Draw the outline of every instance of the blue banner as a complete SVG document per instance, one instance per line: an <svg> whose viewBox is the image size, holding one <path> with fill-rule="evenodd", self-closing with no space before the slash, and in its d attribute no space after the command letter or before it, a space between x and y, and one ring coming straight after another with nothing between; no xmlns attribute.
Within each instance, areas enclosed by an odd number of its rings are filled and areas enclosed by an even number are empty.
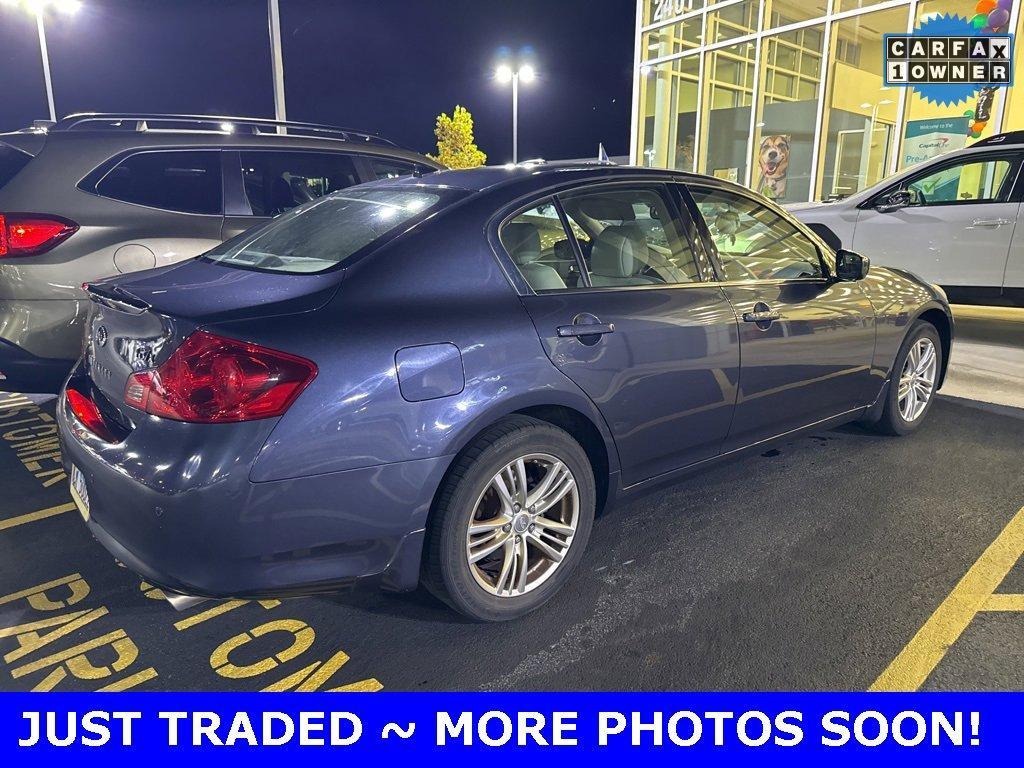
<svg viewBox="0 0 1024 768"><path fill-rule="evenodd" d="M686 762L770 765L865 765L960 765L968 761L1019 760L1024 740L1021 717L1024 694L632 693L383 693L374 695L286 694L160 694L126 693L115 696L72 694L0 694L0 761L13 766L16 760L72 760L74 766L109 765L115 760L187 759L189 767L244 760L247 765L279 763L284 758L339 760L444 760L444 766L479 764L480 758L529 759L531 766L584 758L621 764L624 759L643 759L644 765Z"/></svg>

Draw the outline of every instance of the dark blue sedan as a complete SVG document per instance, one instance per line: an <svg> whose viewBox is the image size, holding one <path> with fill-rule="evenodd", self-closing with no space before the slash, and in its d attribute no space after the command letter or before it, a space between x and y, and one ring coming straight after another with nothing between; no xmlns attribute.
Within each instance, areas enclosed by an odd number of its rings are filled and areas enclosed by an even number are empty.
<svg viewBox="0 0 1024 768"><path fill-rule="evenodd" d="M367 577L397 591L423 584L452 607L479 620L517 618L553 597L582 559L596 511L723 458L797 432L858 420L895 435L919 427L943 379L954 327L942 290L847 251L836 251L778 207L736 185L701 176L605 165L526 164L376 182L317 199L184 264L91 284L93 308L85 352L59 400L58 419L73 494L92 533L122 562L174 596L267 597L335 590Z"/></svg>

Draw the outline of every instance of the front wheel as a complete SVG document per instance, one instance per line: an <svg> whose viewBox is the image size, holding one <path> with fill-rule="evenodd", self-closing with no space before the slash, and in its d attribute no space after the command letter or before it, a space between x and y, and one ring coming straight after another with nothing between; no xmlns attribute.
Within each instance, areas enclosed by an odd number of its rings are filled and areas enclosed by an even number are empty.
<svg viewBox="0 0 1024 768"><path fill-rule="evenodd" d="M932 404L942 368L942 347L938 333L934 326L924 321L917 321L911 328L896 358L886 396L886 404L881 418L874 428L886 434L899 435L907 434L918 428L923 421Z"/></svg>
<svg viewBox="0 0 1024 768"><path fill-rule="evenodd" d="M542 605L560 589L582 558L594 519L596 496L593 472L585 451L566 431L531 418L517 416L504 420L481 435L460 455L445 481L429 524L424 569L424 582L429 590L456 610L478 621L500 621L514 619Z"/></svg>

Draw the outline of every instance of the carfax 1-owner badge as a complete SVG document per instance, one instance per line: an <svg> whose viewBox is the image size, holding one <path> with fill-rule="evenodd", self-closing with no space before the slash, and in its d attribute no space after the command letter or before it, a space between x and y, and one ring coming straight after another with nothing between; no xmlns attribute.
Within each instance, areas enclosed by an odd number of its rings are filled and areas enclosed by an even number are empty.
<svg viewBox="0 0 1024 768"><path fill-rule="evenodd" d="M884 36L884 77L886 86L913 86L925 100L940 104L957 103L970 97L979 90L1010 86L1013 82L1013 37L999 21L1004 21L997 6L989 15L977 14L973 19L957 16L944 15L928 18L911 34L892 33Z"/></svg>

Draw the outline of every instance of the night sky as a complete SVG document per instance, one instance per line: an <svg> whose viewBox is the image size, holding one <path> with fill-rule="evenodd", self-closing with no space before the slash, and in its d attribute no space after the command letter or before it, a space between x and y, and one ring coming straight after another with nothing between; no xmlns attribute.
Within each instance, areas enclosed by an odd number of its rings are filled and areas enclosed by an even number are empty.
<svg viewBox="0 0 1024 768"><path fill-rule="evenodd" d="M474 114L477 142L494 164L511 160L511 90L492 81L493 69L503 52L527 52L540 77L520 90L520 157L570 158L594 156L601 141L611 155L628 153L635 0L280 0L288 116L292 119L330 123L378 132L419 151L433 150L433 126L436 115L461 103ZM76 17L48 14L47 31L58 116L78 111L175 112L273 117L273 100L265 0L86 0ZM16 129L48 114L34 20L22 11L0 5L0 131Z"/></svg>

